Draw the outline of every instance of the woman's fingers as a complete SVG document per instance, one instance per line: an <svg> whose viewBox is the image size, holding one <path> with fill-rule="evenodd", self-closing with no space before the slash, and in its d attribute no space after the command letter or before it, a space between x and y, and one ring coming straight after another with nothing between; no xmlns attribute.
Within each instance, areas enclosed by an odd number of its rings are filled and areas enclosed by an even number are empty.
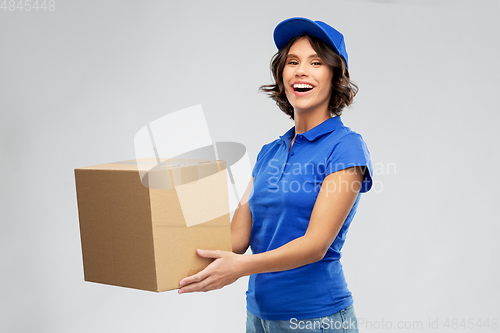
<svg viewBox="0 0 500 333"><path fill-rule="evenodd" d="M212 290L213 289L208 288L211 283L210 282L211 278L207 278L203 280L198 282L191 283L179 289L178 293L180 294L185 293L196 292L200 292Z"/></svg>
<svg viewBox="0 0 500 333"><path fill-rule="evenodd" d="M196 283L191 284L181 288L178 293L202 292L206 292L218 289L221 289L224 285L221 284L217 279L212 276L210 276L204 280Z"/></svg>
<svg viewBox="0 0 500 333"><path fill-rule="evenodd" d="M196 274L183 279L179 282L180 286L188 285L194 283L199 283L210 275L209 272L207 272L209 269L210 265L203 270Z"/></svg>
<svg viewBox="0 0 500 333"><path fill-rule="evenodd" d="M221 257L224 251L216 250L207 250L197 249L197 252L199 256L207 258L212 258L216 259Z"/></svg>
<svg viewBox="0 0 500 333"><path fill-rule="evenodd" d="M212 258L216 259L203 270L198 273L183 279L180 282L181 289L177 293L201 292L219 289L236 281L241 275L237 272L235 272L236 262L241 255L238 255L231 252L216 250L215 251L198 249L197 252L200 256L207 258Z"/></svg>
<svg viewBox="0 0 500 333"><path fill-rule="evenodd" d="M181 280L179 284L182 286L197 282L199 282L206 278L209 274L209 271L211 268L209 264L206 268L198 273L188 277ZM220 256L220 252L222 251L213 251L207 250L197 249L197 253L202 257L209 258L219 258Z"/></svg>

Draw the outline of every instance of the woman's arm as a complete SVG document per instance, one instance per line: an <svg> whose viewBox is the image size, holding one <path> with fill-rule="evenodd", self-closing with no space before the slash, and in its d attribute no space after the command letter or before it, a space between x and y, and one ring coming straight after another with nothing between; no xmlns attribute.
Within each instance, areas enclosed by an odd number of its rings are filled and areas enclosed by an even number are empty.
<svg viewBox="0 0 500 333"><path fill-rule="evenodd" d="M253 181L254 177L251 177L249 183L245 192L242 197L237 209L236 209L231 222L231 231L232 251L237 254L244 254L248 248L250 243L250 237L252 225L252 217L248 202L249 198L249 195L253 185Z"/></svg>
<svg viewBox="0 0 500 333"><path fill-rule="evenodd" d="M359 192L363 178L363 167L352 167L331 174L326 177L322 185L312 212L311 218L305 235L294 240L274 250L253 255L238 255L232 252L199 250L198 255L216 259L202 271L181 281L179 293L201 291L207 291L221 288L236 281L240 277L253 274L286 270L309 264L322 259L335 238L354 203Z"/></svg>

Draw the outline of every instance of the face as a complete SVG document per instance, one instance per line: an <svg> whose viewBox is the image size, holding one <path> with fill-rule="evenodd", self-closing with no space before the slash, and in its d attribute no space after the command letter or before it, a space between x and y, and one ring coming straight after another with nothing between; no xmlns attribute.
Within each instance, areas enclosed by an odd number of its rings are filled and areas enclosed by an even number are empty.
<svg viewBox="0 0 500 333"><path fill-rule="evenodd" d="M333 73L331 68L318 57L307 38L302 38L294 42L289 51L285 66L283 70L283 81L285 88L285 92L289 102L293 107L295 113L314 112L324 112L329 115L328 106L331 94Z"/></svg>

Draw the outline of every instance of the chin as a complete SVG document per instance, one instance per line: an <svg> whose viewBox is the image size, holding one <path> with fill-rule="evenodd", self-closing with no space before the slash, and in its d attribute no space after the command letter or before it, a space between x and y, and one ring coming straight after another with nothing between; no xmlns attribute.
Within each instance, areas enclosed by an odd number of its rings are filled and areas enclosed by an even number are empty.
<svg viewBox="0 0 500 333"><path fill-rule="evenodd" d="M296 106L292 106L294 107L294 111L298 113L303 113L301 114L312 112L315 108L310 106L298 105Z"/></svg>

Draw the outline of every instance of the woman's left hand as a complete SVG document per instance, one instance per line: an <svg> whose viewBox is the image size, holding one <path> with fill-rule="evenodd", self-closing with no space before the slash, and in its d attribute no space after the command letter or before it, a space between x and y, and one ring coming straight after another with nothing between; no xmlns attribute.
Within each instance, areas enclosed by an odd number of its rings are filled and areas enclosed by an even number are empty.
<svg viewBox="0 0 500 333"><path fill-rule="evenodd" d="M199 256L206 258L212 258L216 259L203 270L196 274L183 279L179 282L181 287L178 291L178 293L203 292L219 289L234 282L243 275L239 273L241 265L241 259L243 255L236 254L232 252L218 250L214 251L208 250L202 250L198 249L197 252Z"/></svg>

